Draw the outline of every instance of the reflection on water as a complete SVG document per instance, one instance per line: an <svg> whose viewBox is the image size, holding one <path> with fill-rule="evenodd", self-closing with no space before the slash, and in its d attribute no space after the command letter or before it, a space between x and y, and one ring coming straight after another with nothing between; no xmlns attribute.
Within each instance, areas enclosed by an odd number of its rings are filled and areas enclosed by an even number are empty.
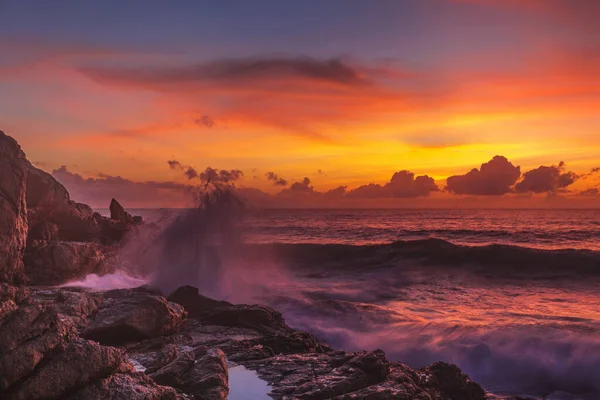
<svg viewBox="0 0 600 400"><path fill-rule="evenodd" d="M271 399L268 395L270 389L267 383L259 378L256 372L247 369L240 365L229 367L229 388L230 390L228 398L230 400L254 400Z"/></svg>

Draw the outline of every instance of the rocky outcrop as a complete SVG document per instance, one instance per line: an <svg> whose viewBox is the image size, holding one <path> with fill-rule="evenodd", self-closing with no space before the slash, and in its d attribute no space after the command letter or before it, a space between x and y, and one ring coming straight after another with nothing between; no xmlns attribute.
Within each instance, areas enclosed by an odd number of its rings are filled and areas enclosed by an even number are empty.
<svg viewBox="0 0 600 400"><path fill-rule="evenodd" d="M14 306L11 311L0 316L0 391L2 399L107 399L181 399L174 388L160 386L143 374L136 372L122 349L107 347L91 341L80 339L77 332L87 324L87 319L94 316L101 300L100 296L75 290L35 289L30 293L25 289L2 284L0 288L0 305L10 301Z"/></svg>
<svg viewBox="0 0 600 400"><path fill-rule="evenodd" d="M28 227L27 217L26 190L28 171L25 155L16 141L0 131L0 282L24 281L22 256L25 250Z"/></svg>
<svg viewBox="0 0 600 400"><path fill-rule="evenodd" d="M94 320L82 333L83 337L94 340L104 344L119 344L173 334L179 331L184 322L186 314L182 306L169 302L163 297L141 291L123 290L119 290L106 293Z"/></svg>
<svg viewBox="0 0 600 400"><path fill-rule="evenodd" d="M128 224L138 225L142 222L142 218L138 216L133 216L127 212L117 200L113 198L111 201L109 208L110 212L110 219Z"/></svg>
<svg viewBox="0 0 600 400"><path fill-rule="evenodd" d="M93 273L101 275L113 271L110 266L105 263L109 249L97 243L57 242L36 241L28 246L25 253L25 272L31 284L36 285L55 285L83 278L87 275Z"/></svg>
<svg viewBox="0 0 600 400"><path fill-rule="evenodd" d="M180 287L168 297L169 301L174 302L183 306L190 316L196 318L205 324L239 327L253 329L266 334L287 334L293 331L286 325L281 314L271 308L259 305L236 305L223 301L217 301L206 297L200 294L198 289L191 286Z"/></svg>
<svg viewBox="0 0 600 400"><path fill-rule="evenodd" d="M28 241L39 240L48 240L44 234L47 230L48 223L56 226L55 239L66 241L76 241L81 242L98 240L101 236L101 227L94 217L94 213L90 206L72 201L65 187L58 182L49 174L28 163L27 197L28 215L30 226Z"/></svg>

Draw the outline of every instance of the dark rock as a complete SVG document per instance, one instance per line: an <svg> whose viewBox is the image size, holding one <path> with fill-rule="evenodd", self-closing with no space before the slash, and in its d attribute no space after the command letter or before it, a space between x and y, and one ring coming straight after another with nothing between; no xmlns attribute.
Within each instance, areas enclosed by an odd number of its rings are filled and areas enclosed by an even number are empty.
<svg viewBox="0 0 600 400"><path fill-rule="evenodd" d="M132 366L124 360L122 352L114 347L105 347L90 341L78 340L68 344L66 348L39 367L23 381L7 390L3 398L10 400L25 399L29 400L40 399L60 399L78 389L96 381L109 377L112 373L123 372L133 372Z"/></svg>
<svg viewBox="0 0 600 400"><path fill-rule="evenodd" d="M0 282L24 282L23 263L23 255L26 244L28 226L27 217L26 190L28 170L25 155L15 140L0 131Z"/></svg>
<svg viewBox="0 0 600 400"><path fill-rule="evenodd" d="M293 331L285 322L280 313L268 307L259 305L234 305L227 302L214 300L200 294L197 288L190 286L185 286L179 288L168 297L169 301L174 302L183 306L191 317L196 318L207 324L249 328L265 334L287 334Z"/></svg>
<svg viewBox="0 0 600 400"><path fill-rule="evenodd" d="M61 319L54 308L36 304L32 304L17 309L2 321L0 328L0 393L30 374L48 357L65 346L75 336L75 329L69 322Z"/></svg>
<svg viewBox="0 0 600 400"><path fill-rule="evenodd" d="M114 220L128 224L133 224L133 218L121 205L114 197L111 201L109 208L110 212L110 219Z"/></svg>
<svg viewBox="0 0 600 400"><path fill-rule="evenodd" d="M180 305L168 302L165 298L147 293L129 290L105 292L105 298L98 311L94 320L81 335L84 337L105 344L121 344L175 333L181 328L186 316L184 309Z"/></svg>
<svg viewBox="0 0 600 400"><path fill-rule="evenodd" d="M40 285L55 285L82 278L91 273L102 274L112 271L105 263L107 249L101 245L96 243L62 242L34 242L27 249L25 253L25 272L29 279L31 284Z"/></svg>
<svg viewBox="0 0 600 400"><path fill-rule="evenodd" d="M101 232L100 226L93 216L93 210L87 205L72 201L65 187L58 182L49 174L28 163L27 196L27 202L29 223L32 228L28 241L39 240L47 240L44 236L46 229L37 225L50 223L56 225L59 239L67 241L93 241L99 239Z"/></svg>
<svg viewBox="0 0 600 400"><path fill-rule="evenodd" d="M79 329L86 327L94 316L103 300L102 294L88 292L81 290L69 288L61 289L32 289L32 297L41 304L52 305L61 316L61 318L70 320Z"/></svg>
<svg viewBox="0 0 600 400"><path fill-rule="evenodd" d="M476 400L486 400L486 395L482 388L476 383L471 381L469 377L465 374L455 365L449 364L442 362L438 362L429 366L422 370L424 377L422 381L424 387L433 387L439 390L445 396L453 399Z"/></svg>
<svg viewBox="0 0 600 400"><path fill-rule="evenodd" d="M29 227L28 239L28 247L32 243L36 241L52 241L59 240L59 230L57 225L51 222L47 221L42 221L38 223Z"/></svg>
<svg viewBox="0 0 600 400"><path fill-rule="evenodd" d="M175 359L158 370L150 374L151 378L160 384L178 388L187 395L191 395L194 399L211 400L222 400L226 399L229 391L228 384L228 374L225 356L221 350L217 349L208 349L204 347L198 347L183 353Z"/></svg>
<svg viewBox="0 0 600 400"><path fill-rule="evenodd" d="M107 399L114 400L170 400L183 399L184 397L178 395L175 389L168 387L158 385L143 373L125 374L119 373L95 382L78 391L72 395L67 397L67 400L103 400Z"/></svg>

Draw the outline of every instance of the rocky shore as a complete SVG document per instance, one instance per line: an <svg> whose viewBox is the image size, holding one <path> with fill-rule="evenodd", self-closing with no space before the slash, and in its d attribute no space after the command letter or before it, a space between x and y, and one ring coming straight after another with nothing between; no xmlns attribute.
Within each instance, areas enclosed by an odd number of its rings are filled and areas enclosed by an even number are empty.
<svg viewBox="0 0 600 400"><path fill-rule="evenodd" d="M88 206L71 200L66 189L51 176L29 164L17 142L0 131L0 398L5 399L227 399L229 392L229 369L237 364L253 372L269 385L269 396L275 399L362 399L477 400L486 398L484 391L455 366L441 362L416 370L398 362L389 362L382 351L345 352L333 349L308 333L297 331L288 326L279 312L261 305L237 305L204 297L195 287L183 286L171 293L161 293L150 287L94 292L74 287L55 286L89 275L115 272L108 259L143 223L139 217L130 216L114 199L110 206L111 218L102 217Z"/></svg>

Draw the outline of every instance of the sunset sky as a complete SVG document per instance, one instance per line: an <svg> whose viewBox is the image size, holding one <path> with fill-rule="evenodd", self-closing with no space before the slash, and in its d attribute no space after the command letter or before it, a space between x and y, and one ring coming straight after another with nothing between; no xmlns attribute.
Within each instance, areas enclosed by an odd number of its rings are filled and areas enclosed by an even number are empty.
<svg viewBox="0 0 600 400"><path fill-rule="evenodd" d="M599 0L529 0L227 1L47 1L5 0L0 2L0 129L17 139L33 163L61 179L76 199L104 205L106 195L120 195L128 206L166 206L180 204L168 196L189 183L185 171L204 171L206 167L244 172L235 185L259 190L278 198L294 198L291 203L397 204L448 204L529 205L552 201L563 206L600 206L600 15Z"/></svg>

